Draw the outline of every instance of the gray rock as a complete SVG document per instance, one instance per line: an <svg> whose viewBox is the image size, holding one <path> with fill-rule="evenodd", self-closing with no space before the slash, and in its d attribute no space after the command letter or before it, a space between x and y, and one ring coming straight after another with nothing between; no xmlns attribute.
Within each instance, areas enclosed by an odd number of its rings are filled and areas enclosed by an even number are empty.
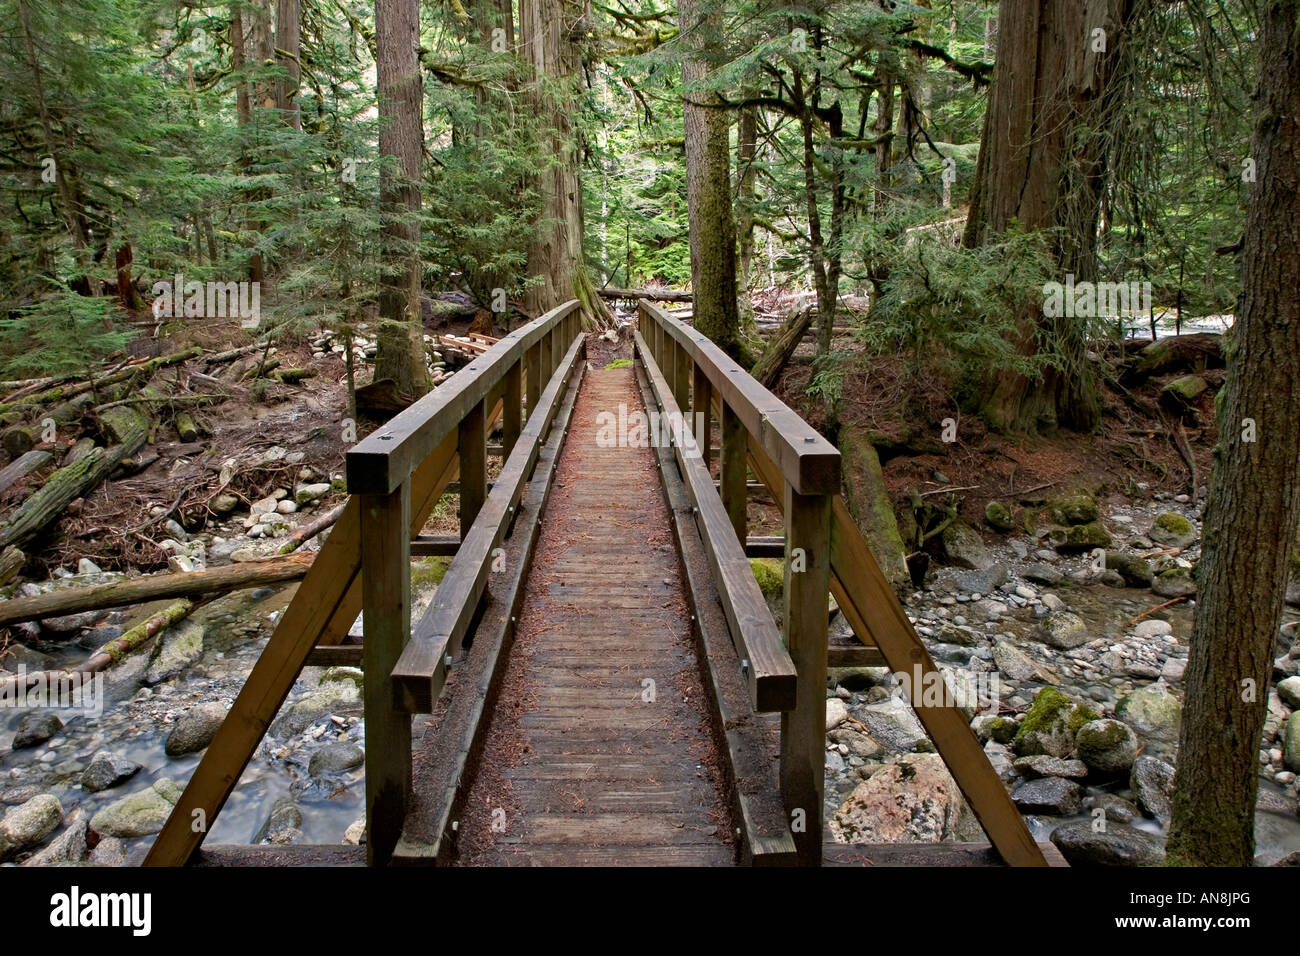
<svg viewBox="0 0 1300 956"><path fill-rule="evenodd" d="M282 796L275 803L268 817L254 838L253 843L257 845L265 844L286 845L299 842L303 835L302 828L303 818L300 810L290 797Z"/></svg>
<svg viewBox="0 0 1300 956"><path fill-rule="evenodd" d="M64 831L44 848L23 862L23 866L49 866L80 863L85 857L87 852L87 820L84 812L78 808L68 815Z"/></svg>
<svg viewBox="0 0 1300 956"><path fill-rule="evenodd" d="M360 766L364 763L365 757L363 749L354 743L345 741L329 745L314 753L309 762L309 775L314 778L324 776L328 774L345 772Z"/></svg>
<svg viewBox="0 0 1300 956"><path fill-rule="evenodd" d="M1122 578L1125 584L1136 587L1148 587L1152 584L1153 575L1150 565L1147 560L1138 556L1116 551L1107 551L1105 557L1106 569L1116 571Z"/></svg>
<svg viewBox="0 0 1300 956"><path fill-rule="evenodd" d="M101 626L83 632L78 638L76 642L78 646L88 651L96 651L108 642L122 636L123 628L116 626Z"/></svg>
<svg viewBox="0 0 1300 956"><path fill-rule="evenodd" d="M862 707L859 717L871 738L889 750L901 753L909 752L926 736L909 705L898 697L892 696L885 700Z"/></svg>
<svg viewBox="0 0 1300 956"><path fill-rule="evenodd" d="M30 711L20 718L12 746L13 751L36 747L50 739L65 726L58 716L47 711Z"/></svg>
<svg viewBox="0 0 1300 956"><path fill-rule="evenodd" d="M322 684L318 689L285 708L285 712L276 722L275 731L278 736L290 736L301 733L317 720L330 715L361 710L360 693L353 681L335 681Z"/></svg>
<svg viewBox="0 0 1300 956"><path fill-rule="evenodd" d="M1287 678L1277 684L1277 694L1281 700L1293 709L1300 709L1300 676Z"/></svg>
<svg viewBox="0 0 1300 956"><path fill-rule="evenodd" d="M1136 758L1130 776L1130 787L1136 796L1138 804L1146 814L1155 818L1167 825L1171 816L1171 801L1173 780L1175 771L1173 766L1157 758L1145 755Z"/></svg>
<svg viewBox="0 0 1300 956"><path fill-rule="evenodd" d="M1058 586L1067 580L1064 574L1047 564L1039 562L1026 565L1020 573L1023 578L1032 582L1048 586Z"/></svg>
<svg viewBox="0 0 1300 956"><path fill-rule="evenodd" d="M197 705L179 718L168 735L165 745L165 753L172 758L202 750L208 746L226 717L227 709L217 701Z"/></svg>
<svg viewBox="0 0 1300 956"><path fill-rule="evenodd" d="M1116 708L1117 717L1144 736L1158 741L1172 743L1177 739L1182 709L1182 705L1163 682L1157 682L1138 689L1120 700Z"/></svg>
<svg viewBox="0 0 1300 956"><path fill-rule="evenodd" d="M1068 650L1082 645L1090 640L1086 623L1077 615L1068 611L1051 612L1040 621L1034 633L1035 639L1050 646L1064 650Z"/></svg>
<svg viewBox="0 0 1300 956"><path fill-rule="evenodd" d="M1185 548L1196 542L1197 534L1194 525L1182 515L1172 511L1163 511L1157 515L1148 534L1151 540L1160 544L1175 548Z"/></svg>
<svg viewBox="0 0 1300 956"><path fill-rule="evenodd" d="M1021 813L1043 813L1062 816L1070 816L1079 812L1082 805L1082 792L1080 786L1073 781L1057 777L1046 777L1025 783L1010 795Z"/></svg>
<svg viewBox="0 0 1300 956"><path fill-rule="evenodd" d="M1134 633L1138 638L1148 639L1172 634L1172 626L1168 621L1151 618L1140 621L1134 628Z"/></svg>
<svg viewBox="0 0 1300 956"><path fill-rule="evenodd" d="M1300 772L1300 710L1297 710L1289 717L1284 734L1283 760L1286 767L1294 772Z"/></svg>
<svg viewBox="0 0 1300 956"><path fill-rule="evenodd" d="M940 758L932 754L908 755L897 763L883 766L857 787L830 819L829 828L836 842L868 843L937 842L960 829L960 821L966 810L964 798Z"/></svg>
<svg viewBox="0 0 1300 956"><path fill-rule="evenodd" d="M1000 744L1009 744L1014 738L1018 726L1014 720L994 714L981 714L974 717L970 725L980 742L993 741Z"/></svg>
<svg viewBox="0 0 1300 956"><path fill-rule="evenodd" d="M300 506L323 497L329 493L331 489L330 483L326 482L303 485L297 489L295 497L296 504Z"/></svg>
<svg viewBox="0 0 1300 956"><path fill-rule="evenodd" d="M997 775L1005 783L1009 783L1017 778L1010 749L1005 745L990 740L984 746L984 751Z"/></svg>
<svg viewBox="0 0 1300 956"><path fill-rule="evenodd" d="M63 810L58 800L50 794L39 794L20 805L9 809L0 820L0 863L9 860L20 853L37 846L56 830L63 820Z"/></svg>
<svg viewBox="0 0 1300 956"><path fill-rule="evenodd" d="M957 586L966 591L981 594L987 594L995 590L1008 581L1008 571L1005 565L1001 563L993 563L986 568L966 571L957 575L956 580Z"/></svg>
<svg viewBox="0 0 1300 956"><path fill-rule="evenodd" d="M89 861L92 865L101 866L127 866L126 846L121 839L114 837L103 837L89 855Z"/></svg>
<svg viewBox="0 0 1300 956"><path fill-rule="evenodd" d="M158 645L144 678L146 684L152 686L176 677L199 660L203 655L204 627L192 621L184 621L166 632L162 642Z"/></svg>
<svg viewBox="0 0 1300 956"><path fill-rule="evenodd" d="M101 835L124 838L135 838L159 833L183 790L176 782L169 779L160 779L150 787L124 797L100 809L91 819L91 828Z"/></svg>
<svg viewBox="0 0 1300 956"><path fill-rule="evenodd" d="M1080 760L1063 759L1046 755L1033 755L1016 759L1013 765L1017 772L1028 779L1047 777L1059 777L1069 779L1085 779L1088 773L1088 767Z"/></svg>
<svg viewBox="0 0 1300 956"><path fill-rule="evenodd" d="M848 709L844 702L837 697L826 700L825 730L829 731L837 727L849 717Z"/></svg>
<svg viewBox="0 0 1300 956"><path fill-rule="evenodd" d="M1076 732L1075 747L1079 758L1089 767L1101 773L1124 773L1130 770L1137 755L1138 741L1136 736L1128 726L1115 719L1100 719L1085 724Z"/></svg>
<svg viewBox="0 0 1300 956"><path fill-rule="evenodd" d="M1195 595L1197 588L1193 574L1190 570L1179 566L1167 570L1154 577L1151 588L1156 595L1169 598L1189 596Z"/></svg>
<svg viewBox="0 0 1300 956"><path fill-rule="evenodd" d="M1285 725L1287 716L1285 708L1279 696L1274 688L1270 688L1267 701L1267 706L1261 741L1267 746Z"/></svg>
<svg viewBox="0 0 1300 956"><path fill-rule="evenodd" d="M994 560L977 531L959 519L947 526L941 536L945 556L949 563L959 567L985 571L994 564Z"/></svg>
<svg viewBox="0 0 1300 956"><path fill-rule="evenodd" d="M92 792L99 792L119 785L128 780L141 769L141 765L107 751L101 751L96 754L83 773L81 779L82 789Z"/></svg>
<svg viewBox="0 0 1300 956"><path fill-rule="evenodd" d="M1100 808L1104 813L1104 819L1125 824L1130 823L1140 812L1134 804L1124 798L1108 793L1100 793L1091 799L1092 808Z"/></svg>
<svg viewBox="0 0 1300 956"><path fill-rule="evenodd" d="M1024 651L1008 640L1004 639L997 642L992 649L993 660L999 671L1012 681L1036 681L1050 684L1056 676L1046 667L1038 664Z"/></svg>
<svg viewBox="0 0 1300 956"><path fill-rule="evenodd" d="M1057 827L1049 838L1072 866L1150 866L1163 864L1165 856L1163 842L1147 833L1119 823L1107 823L1103 831L1097 832L1090 823L1073 823Z"/></svg>

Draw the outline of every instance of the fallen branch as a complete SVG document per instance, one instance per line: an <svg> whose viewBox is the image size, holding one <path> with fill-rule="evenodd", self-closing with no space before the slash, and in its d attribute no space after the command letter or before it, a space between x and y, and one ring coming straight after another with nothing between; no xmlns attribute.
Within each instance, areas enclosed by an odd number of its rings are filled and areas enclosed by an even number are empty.
<svg viewBox="0 0 1300 956"><path fill-rule="evenodd" d="M143 373L150 373L160 368L176 364L200 356L203 349L195 347L176 353L158 357L136 365L131 365L94 381L93 387L97 389L131 379ZM25 399L19 404L43 404L53 401L66 400L91 390L93 384L88 381L78 384L56 387ZM0 404L0 412L8 411L15 403Z"/></svg>
<svg viewBox="0 0 1300 956"><path fill-rule="evenodd" d="M321 515L292 533L277 554L284 555L292 553L308 541L337 522L345 510L345 504L342 504Z"/></svg>
<svg viewBox="0 0 1300 956"><path fill-rule="evenodd" d="M43 466L52 459L51 452L43 450L33 450L23 454L0 472L0 492L5 491L20 479Z"/></svg>
<svg viewBox="0 0 1300 956"><path fill-rule="evenodd" d="M1156 606L1138 615L1125 623L1126 628L1134 624L1153 613L1162 609L1181 602L1187 600L1187 596L1180 596Z"/></svg>
<svg viewBox="0 0 1300 956"><path fill-rule="evenodd" d="M314 554L293 554L202 571L156 574L83 588L62 589L31 597L17 598L0 603L0 626L47 617L115 607L161 599L224 592L300 580L310 568Z"/></svg>

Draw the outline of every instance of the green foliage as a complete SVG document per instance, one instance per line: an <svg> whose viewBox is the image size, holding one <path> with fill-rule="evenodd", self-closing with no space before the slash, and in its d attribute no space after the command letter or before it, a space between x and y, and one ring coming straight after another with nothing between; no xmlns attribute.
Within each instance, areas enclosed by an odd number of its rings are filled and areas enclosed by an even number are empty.
<svg viewBox="0 0 1300 956"><path fill-rule="evenodd" d="M59 286L35 303L17 310L13 318L0 320L0 356L4 357L0 373L9 376L76 376L87 375L93 379L95 370L112 354L120 351L134 334L133 330L119 330L114 323L120 315L115 299L84 297L64 286Z"/></svg>

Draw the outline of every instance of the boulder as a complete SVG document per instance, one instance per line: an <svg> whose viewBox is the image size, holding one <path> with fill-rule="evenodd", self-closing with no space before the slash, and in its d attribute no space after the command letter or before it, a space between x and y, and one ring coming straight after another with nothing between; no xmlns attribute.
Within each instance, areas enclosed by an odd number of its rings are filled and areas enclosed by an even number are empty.
<svg viewBox="0 0 1300 956"><path fill-rule="evenodd" d="M1021 576L1026 580L1048 586L1058 586L1066 581L1065 575L1048 564L1040 562L1027 564L1021 572Z"/></svg>
<svg viewBox="0 0 1300 956"><path fill-rule="evenodd" d="M955 582L959 589L973 593L988 594L994 591L1008 580L1008 570L1004 564L994 563L983 569L967 570L956 575Z"/></svg>
<svg viewBox="0 0 1300 956"><path fill-rule="evenodd" d="M75 809L68 815L65 829L45 847L26 860L22 865L36 867L78 864L86 857L88 847L87 832L88 828L85 813L80 809Z"/></svg>
<svg viewBox="0 0 1300 956"><path fill-rule="evenodd" d="M1278 696L1285 704L1293 709L1300 709L1300 676L1289 677L1278 683L1276 688Z"/></svg>
<svg viewBox="0 0 1300 956"><path fill-rule="evenodd" d="M1099 832L1088 822L1061 825L1052 832L1050 839L1071 866L1151 866L1163 864L1165 856L1163 841L1147 833L1119 823L1107 823Z"/></svg>
<svg viewBox="0 0 1300 956"><path fill-rule="evenodd" d="M1014 524L1011 511L1005 504L997 501L991 501L986 504L984 511L984 519L989 528L1000 533L1007 533L1013 530Z"/></svg>
<svg viewBox="0 0 1300 956"><path fill-rule="evenodd" d="M900 753L911 752L920 741L926 738L925 732L917 720L910 706L901 697L891 696L885 700L865 706L858 712L858 717L865 726L870 737L889 750Z"/></svg>
<svg viewBox="0 0 1300 956"><path fill-rule="evenodd" d="M207 747L214 737L226 716L227 708L218 702L200 704L188 711L177 720L167 738L164 750L169 757L176 757L197 752Z"/></svg>
<svg viewBox="0 0 1300 956"><path fill-rule="evenodd" d="M42 843L63 821L63 811L58 799L48 794L40 794L19 805L9 809L0 820L0 862L8 861L17 855Z"/></svg>
<svg viewBox="0 0 1300 956"><path fill-rule="evenodd" d="M17 730L12 745L13 750L33 748L49 740L63 728L63 723L58 716L47 711L29 711L20 718Z"/></svg>
<svg viewBox="0 0 1300 956"><path fill-rule="evenodd" d="M971 722L971 728L981 743L992 741L999 744L1009 744L1014 739L1017 729L1016 721L994 714L982 714L975 717Z"/></svg>
<svg viewBox="0 0 1300 956"><path fill-rule="evenodd" d="M966 810L964 798L939 756L932 754L913 754L884 766L856 788L831 817L829 828L835 840L842 843L936 843L959 828L960 819Z"/></svg>
<svg viewBox="0 0 1300 956"><path fill-rule="evenodd" d="M303 818L299 808L288 795L278 798L267 819L263 824L252 841L254 845L270 844L277 845L286 845L299 842L303 836L302 826Z"/></svg>
<svg viewBox="0 0 1300 956"><path fill-rule="evenodd" d="M1149 618L1138 622L1134 629L1134 635L1145 640L1172 634L1172 625L1167 621L1153 618Z"/></svg>
<svg viewBox="0 0 1300 956"><path fill-rule="evenodd" d="M1134 587L1150 587L1153 579L1153 573L1150 565L1147 560L1138 556L1112 550L1105 553L1105 564L1107 569L1117 572L1122 578L1126 585Z"/></svg>
<svg viewBox="0 0 1300 956"><path fill-rule="evenodd" d="M1102 719L1089 722L1080 727L1075 736L1075 748L1080 760L1092 769L1105 774L1125 773L1130 770L1137 756L1138 746L1137 737L1129 727L1120 721L1111 719Z"/></svg>
<svg viewBox="0 0 1300 956"><path fill-rule="evenodd" d="M1107 548L1111 546L1112 539L1099 522L1095 521L1087 524L1073 525L1062 528L1053 528L1048 533L1048 540L1060 552L1071 553L1091 550L1095 548Z"/></svg>
<svg viewBox="0 0 1300 956"><path fill-rule="evenodd" d="M1094 496L1086 492L1079 492L1048 502L1047 508L1053 522L1061 525L1074 526L1086 525L1098 520L1100 515L1098 505Z"/></svg>
<svg viewBox="0 0 1300 956"><path fill-rule="evenodd" d="M1054 687L1047 686L1039 690L1030 709L1021 723L1015 739L1016 750L1023 756L1043 754L1064 759L1069 757L1074 747L1074 738L1078 729L1090 721L1098 719L1097 715L1088 708L1073 701Z"/></svg>
<svg viewBox="0 0 1300 956"><path fill-rule="evenodd" d="M1171 798L1175 767L1155 757L1143 755L1136 759L1130 774L1130 786L1140 807L1147 815L1155 818L1164 824L1168 824L1171 817Z"/></svg>
<svg viewBox="0 0 1300 956"><path fill-rule="evenodd" d="M1152 541L1173 548L1185 548L1197 541L1197 533L1193 524L1185 516L1173 511L1163 511L1157 515L1148 534Z"/></svg>
<svg viewBox="0 0 1300 956"><path fill-rule="evenodd" d="M1283 738L1283 758L1285 766L1290 770L1300 773L1300 710L1297 710L1288 718Z"/></svg>
<svg viewBox="0 0 1300 956"><path fill-rule="evenodd" d="M1034 632L1035 639L1050 646L1064 650L1072 649L1086 643L1091 639L1086 623L1077 615L1069 611L1051 612L1040 621Z"/></svg>
<svg viewBox="0 0 1300 956"><path fill-rule="evenodd" d="M147 788L124 797L100 809L91 819L91 828L104 837L136 838L154 834L160 831L182 793L182 789L176 782L169 779L160 779Z"/></svg>
<svg viewBox="0 0 1300 956"><path fill-rule="evenodd" d="M837 697L831 697L826 702L825 729L829 731L837 727L849 717L848 709L845 703Z"/></svg>
<svg viewBox="0 0 1300 956"><path fill-rule="evenodd" d="M1056 777L1079 780L1088 777L1088 767L1080 760L1063 759L1046 755L1033 755L1016 759L1013 764L1016 771L1027 779L1035 779L1045 777Z"/></svg>
<svg viewBox="0 0 1300 956"><path fill-rule="evenodd" d="M144 678L144 684L151 686L165 682L179 675L194 664L202 657L204 645L204 628L195 622L186 620L167 630L161 642L157 644Z"/></svg>
<svg viewBox="0 0 1300 956"><path fill-rule="evenodd" d="M963 521L956 519L942 531L941 539L945 558L949 563L958 567L979 570L989 569L994 563L994 559L977 532Z"/></svg>
<svg viewBox="0 0 1300 956"><path fill-rule="evenodd" d="M1070 816L1080 812L1082 805L1082 790L1078 783L1058 777L1045 777L1027 782L1012 792L1011 798L1022 813L1042 813L1061 816Z"/></svg>
<svg viewBox="0 0 1300 956"><path fill-rule="evenodd" d="M1190 597L1196 594L1197 586L1192 570L1178 566L1166 570L1154 577L1151 588L1156 595L1167 598Z"/></svg>
<svg viewBox="0 0 1300 956"><path fill-rule="evenodd" d="M1176 742L1181 719L1182 705L1162 680L1138 689L1120 700L1116 708L1117 717L1142 735L1161 742L1170 743Z"/></svg>
<svg viewBox="0 0 1300 956"><path fill-rule="evenodd" d="M107 751L101 751L96 754L81 776L81 784L84 790L91 792L99 792L119 785L130 779L141 769L141 765Z"/></svg>

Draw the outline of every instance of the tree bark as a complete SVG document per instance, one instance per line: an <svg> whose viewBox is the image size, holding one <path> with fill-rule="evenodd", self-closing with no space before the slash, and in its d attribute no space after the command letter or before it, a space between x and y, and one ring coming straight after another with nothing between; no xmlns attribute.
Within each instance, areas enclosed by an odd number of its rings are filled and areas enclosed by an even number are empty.
<svg viewBox="0 0 1300 956"><path fill-rule="evenodd" d="M1257 120L1251 154L1258 166L1247 209L1242 265L1242 285L1223 402L1224 413L1206 510L1199 584L1174 787L1173 814L1167 849L1171 865L1250 866L1254 853L1254 818L1259 769L1258 758L1272 659L1300 507L1300 445L1294 428L1300 413L1300 273L1300 28L1300 0L1272 0L1261 7Z"/></svg>
<svg viewBox="0 0 1300 956"><path fill-rule="evenodd" d="M730 183L729 113L709 104L717 99L714 93L698 89L708 77L710 60L716 57L721 43L719 16L705 10L702 0L679 0L678 5L681 32L692 52L683 62L685 149L689 239L695 326L735 359L745 361L741 340L736 279L736 235Z"/></svg>
<svg viewBox="0 0 1300 956"><path fill-rule="evenodd" d="M301 0L277 0L276 15L276 59L279 66L287 75L276 80L276 106L281 112L284 122L291 128L301 131L301 116L297 100L300 78L300 29Z"/></svg>
<svg viewBox="0 0 1300 956"><path fill-rule="evenodd" d="M420 182L423 145L422 104L422 80L418 59L419 33L419 0L376 0L377 74L380 125L380 199L383 224L381 261L384 267L379 298L380 323L374 380L392 379L399 393L415 397L427 391L420 305L420 229L417 219L421 206Z"/></svg>
<svg viewBox="0 0 1300 956"><path fill-rule="evenodd" d="M1135 0L1106 0L1085 5L1070 0L1000 0L998 52L964 239L968 247L978 246L1005 232L1014 220L1024 229L1048 231L1059 268L1082 281L1096 279L1096 232L1106 174L1106 139L1111 124L1114 89L1110 83L1134 14ZM1074 319L1045 319L1036 309L1018 317L1017 349L1026 356L1036 354L1040 332L1055 339L1064 367L1035 381L1009 371L998 373L991 382L983 411L992 426L1006 431L1030 431L1059 424L1081 431L1092 431L1101 420L1096 384L1086 357L1086 327ZM1105 51L1094 50L1096 29L1104 30Z"/></svg>

